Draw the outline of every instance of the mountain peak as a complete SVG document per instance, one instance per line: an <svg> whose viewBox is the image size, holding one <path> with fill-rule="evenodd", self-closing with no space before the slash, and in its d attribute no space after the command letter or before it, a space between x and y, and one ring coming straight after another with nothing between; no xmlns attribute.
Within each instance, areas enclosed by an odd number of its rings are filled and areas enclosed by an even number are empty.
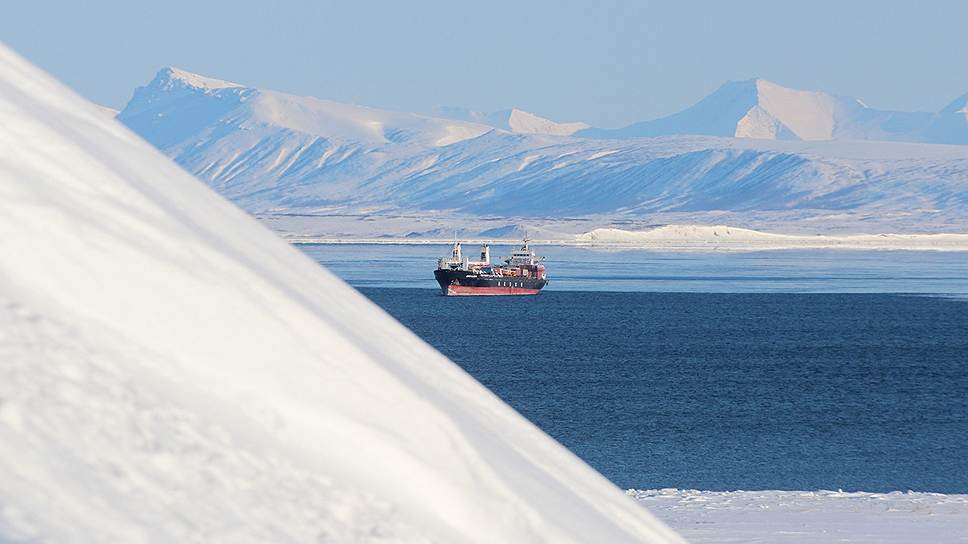
<svg viewBox="0 0 968 544"><path fill-rule="evenodd" d="M694 105L682 111L659 119L637 123L621 129L583 131L582 136L614 138L690 134L762 139L826 140L845 135L851 136L849 123L855 117L864 115L868 108L858 100L818 91L809 91L790 88L762 78L728 81Z"/></svg>
<svg viewBox="0 0 968 544"><path fill-rule="evenodd" d="M233 82L207 77L171 66L166 66L158 71L152 83L161 86L183 85L194 88L205 89L240 88L245 86Z"/></svg>
<svg viewBox="0 0 968 544"><path fill-rule="evenodd" d="M968 118L968 93L965 93L946 106L942 111L942 113L963 113Z"/></svg>
<svg viewBox="0 0 968 544"><path fill-rule="evenodd" d="M573 134L578 131L589 128L591 126L582 122L559 123L516 108L512 108L508 116L508 124L513 132L522 133L530 133L547 134L565 136Z"/></svg>
<svg viewBox="0 0 968 544"><path fill-rule="evenodd" d="M491 112L482 112L460 107L437 107L432 110L432 115L443 118L473 122L486 125L516 133L543 134L565 136L571 135L578 131L589 128L589 124L578 122L560 123L518 108L513 108Z"/></svg>

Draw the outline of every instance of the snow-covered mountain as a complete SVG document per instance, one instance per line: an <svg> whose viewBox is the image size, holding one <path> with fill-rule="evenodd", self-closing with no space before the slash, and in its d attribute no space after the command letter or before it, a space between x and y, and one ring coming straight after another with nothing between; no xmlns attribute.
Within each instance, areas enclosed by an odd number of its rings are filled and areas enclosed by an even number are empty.
<svg viewBox="0 0 968 544"><path fill-rule="evenodd" d="M347 142L369 145L391 143L438 147L478 136L492 129L483 125L380 110L313 98L253 89L229 82L210 78L169 67L160 70L149 84L136 90L133 98L119 115L119 119L139 133L151 135L151 141L161 147L178 143L217 122L224 128L228 126L246 131L272 127L302 134L324 135Z"/></svg>
<svg viewBox="0 0 968 544"><path fill-rule="evenodd" d="M636 123L621 129L590 129L579 132L581 136L607 138L649 137L680 134L726 136L742 138L811 140L854 139L956 144L968 144L968 121L963 110L968 94L937 113L884 111L870 108L859 100L820 92L796 90L761 79L728 82L693 106L678 113L655 120Z"/></svg>
<svg viewBox="0 0 968 544"><path fill-rule="evenodd" d="M487 113L459 107L436 107L431 114L437 117L460 120L483 124L516 133L535 134L543 134L565 136L571 135L581 130L592 128L587 123L579 122L559 123L516 108Z"/></svg>
<svg viewBox="0 0 968 544"><path fill-rule="evenodd" d="M617 218L640 219L675 213L674 222L694 222L687 214L769 214L774 223L805 222L823 229L853 222L905 231L961 225L968 214L968 147L902 143L827 141L804 142L685 136L615 140L512 133L476 123L379 110L239 86L165 68L146 86L138 89L118 118L198 177L251 212L263 214L337 214L412 213L533 217L597 217L593 229ZM783 129L820 137L826 127L786 114L768 101L762 102L784 120ZM732 117L718 117L722 129L748 105L737 93ZM835 110L841 102L799 97L801 103ZM775 230L772 225L757 224L758 229Z"/></svg>
<svg viewBox="0 0 968 544"><path fill-rule="evenodd" d="M682 542L636 503L373 304L212 191L102 112L0 45L0 403L0 542L357 542ZM143 94L142 127L155 115L168 142L198 135L165 123L170 118L204 131L257 132L288 111L305 111L308 128L346 107L255 92L222 82L169 73ZM420 128L429 146L447 130L435 121L406 116L393 118L354 108L342 128L359 137L359 147L394 138L392 133L366 123L382 120ZM298 134L299 128L273 126L276 134Z"/></svg>

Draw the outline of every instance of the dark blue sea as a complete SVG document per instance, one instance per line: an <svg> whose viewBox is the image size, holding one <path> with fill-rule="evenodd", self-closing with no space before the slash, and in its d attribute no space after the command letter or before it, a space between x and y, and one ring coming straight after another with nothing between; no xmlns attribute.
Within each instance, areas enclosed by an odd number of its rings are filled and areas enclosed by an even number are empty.
<svg viewBox="0 0 968 544"><path fill-rule="evenodd" d="M302 250L328 266L499 395L512 406L621 487L651 488L672 487L711 490L760 489L968 492L968 272L968 255L951 253L879 252L773 252L750 254L665 254L646 252L601 252L570 248L546 248L551 284L538 297L452 298L439 296L431 275L436 257L448 249L440 246L303 246Z"/></svg>

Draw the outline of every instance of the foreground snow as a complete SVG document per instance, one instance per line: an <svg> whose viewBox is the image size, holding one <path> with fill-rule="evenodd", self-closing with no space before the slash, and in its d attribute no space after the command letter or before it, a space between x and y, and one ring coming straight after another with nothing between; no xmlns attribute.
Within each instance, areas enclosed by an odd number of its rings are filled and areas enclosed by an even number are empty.
<svg viewBox="0 0 968 544"><path fill-rule="evenodd" d="M0 45L0 329L0 542L680 542L679 538L618 489L367 300L207 188L99 110ZM225 82L204 81L208 92L223 92Z"/></svg>
<svg viewBox="0 0 968 544"><path fill-rule="evenodd" d="M919 542L937 544L968 542L968 495L949 495L926 493L874 493L827 491L752 491L718 492L667 489L663 490L630 490L629 493L694 544L756 543L797 544L834 542L856 544L907 544Z"/></svg>

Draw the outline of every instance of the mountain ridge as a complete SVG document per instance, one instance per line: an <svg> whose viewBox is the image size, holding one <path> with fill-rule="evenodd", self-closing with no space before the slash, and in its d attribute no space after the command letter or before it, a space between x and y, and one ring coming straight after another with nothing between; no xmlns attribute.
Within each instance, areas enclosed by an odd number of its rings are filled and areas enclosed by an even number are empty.
<svg viewBox="0 0 968 544"><path fill-rule="evenodd" d="M808 140L856 139L968 145L968 118L954 109L968 106L968 93L937 112L907 112L872 109L858 99L819 91L806 91L787 87L762 79L756 79L727 82L692 106L667 116L652 120L639 122L617 129L584 129L575 134L580 137L620 139L685 134L721 136L760 139L791 139Z"/></svg>
<svg viewBox="0 0 968 544"><path fill-rule="evenodd" d="M436 107L424 118L453 121L498 129L513 133L605 139L622 139L682 135L706 135L749 139L796 140L834 140L851 139L968 145L968 92L957 98L937 112L910 112L873 109L857 98L787 87L762 78L728 81L692 106L678 112L652 120L636 122L617 129L598 128L582 122L558 122L518 108L484 112L461 107ZM216 93L233 90L238 93L248 90L285 96L294 96L244 85L191 72L167 65L159 70L147 86L169 91L176 88L193 89ZM460 140L470 134L481 135L484 129L470 129L465 125L451 125L450 135L437 137L443 145ZM349 104L340 106L373 111L385 111ZM393 112L397 115L421 115L415 113Z"/></svg>
<svg viewBox="0 0 968 544"><path fill-rule="evenodd" d="M517 108L513 108L491 112L482 112L460 107L450 107L438 106L431 111L431 115L438 117L481 123L514 133L541 134L564 136L569 136L581 130L592 128L589 124L582 122L570 122L560 123Z"/></svg>
<svg viewBox="0 0 968 544"><path fill-rule="evenodd" d="M436 215L543 217L595 216L606 222L620 217L638 220L655 214L768 213L797 222L806 217L847 216L879 221L906 216L930 219L932 225L958 222L968 208L968 147L896 142L826 140L802 141L796 131L819 138L835 129L784 112L788 92L764 86L781 104L764 100L762 110L750 115L751 89L759 85L740 82L728 86L715 102L732 104L731 115L717 117L726 131L731 120L746 118L750 131L772 130L777 139L674 135L651 138L606 139L509 132L479 123L394 112L250 88L170 86L163 79L139 88L118 118L215 189L255 214L358 214L416 212ZM833 111L831 104L863 110L861 103L793 93L794 98L817 109ZM437 226L407 230L428 233Z"/></svg>

